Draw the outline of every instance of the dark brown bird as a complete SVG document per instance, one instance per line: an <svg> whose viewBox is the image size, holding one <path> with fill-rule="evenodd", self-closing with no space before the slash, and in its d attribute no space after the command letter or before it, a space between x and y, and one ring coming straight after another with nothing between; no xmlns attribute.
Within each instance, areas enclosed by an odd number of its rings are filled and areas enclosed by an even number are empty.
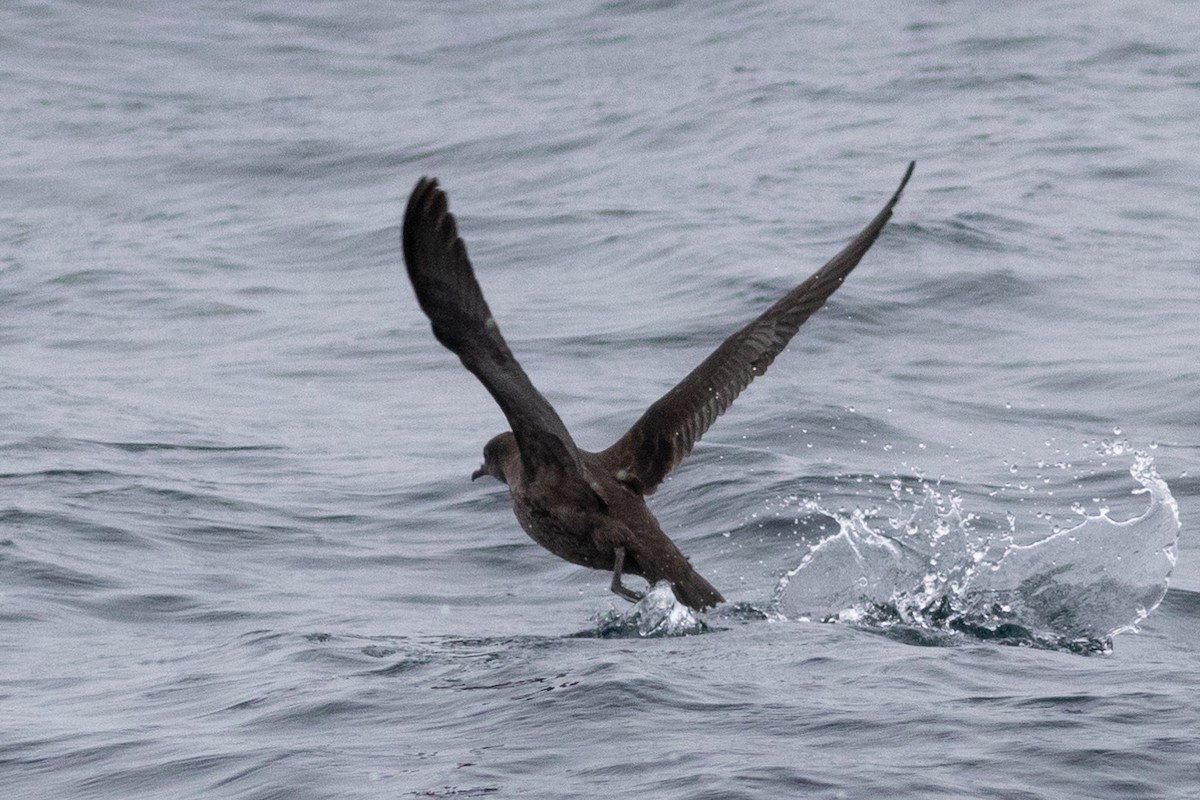
<svg viewBox="0 0 1200 800"><path fill-rule="evenodd" d="M471 478L489 475L508 485L517 520L536 543L574 564L612 572L611 591L633 602L644 596L621 583L625 572L641 576L651 584L667 579L680 603L701 611L725 600L715 588L696 572L647 508L645 500L749 383L768 368L806 319L824 304L878 238L916 165L911 162L895 194L862 232L822 268L733 335L647 411L614 445L598 453L578 448L556 411L533 385L506 344L481 292L444 194L435 179L423 178L414 187L406 208L402 237L404 260L419 303L431 321L434 335L479 379L501 407L511 427L485 444L483 465Z"/></svg>

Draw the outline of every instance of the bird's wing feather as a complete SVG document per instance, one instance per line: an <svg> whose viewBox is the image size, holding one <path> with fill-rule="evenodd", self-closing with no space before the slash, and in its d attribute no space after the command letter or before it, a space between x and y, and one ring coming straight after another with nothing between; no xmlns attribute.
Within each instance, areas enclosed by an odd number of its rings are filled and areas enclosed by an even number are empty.
<svg viewBox="0 0 1200 800"><path fill-rule="evenodd" d="M433 332L438 341L459 356L462 364L482 382L504 413L517 440L526 474L532 476L537 470L553 465L577 473L580 468L578 451L563 422L549 402L536 389L505 342L483 296L445 196L435 179L422 178L416 185L408 201L402 231L402 247L407 270L420 305L432 323Z"/></svg>
<svg viewBox="0 0 1200 800"><path fill-rule="evenodd" d="M704 433L756 376L763 374L808 317L818 310L842 283L879 236L914 169L915 162L910 164L895 194L862 232L828 263L759 316L732 336L648 410L616 443L599 455L604 464L632 487L649 495L672 469L687 456Z"/></svg>

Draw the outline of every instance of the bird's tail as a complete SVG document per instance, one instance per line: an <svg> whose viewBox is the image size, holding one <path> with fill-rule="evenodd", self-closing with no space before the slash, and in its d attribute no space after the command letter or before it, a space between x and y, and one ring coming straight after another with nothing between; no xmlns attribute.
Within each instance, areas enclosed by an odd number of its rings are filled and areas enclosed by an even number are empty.
<svg viewBox="0 0 1200 800"><path fill-rule="evenodd" d="M671 582L673 592L678 601L696 611L702 611L725 601L717 589L689 565L688 574L677 580Z"/></svg>

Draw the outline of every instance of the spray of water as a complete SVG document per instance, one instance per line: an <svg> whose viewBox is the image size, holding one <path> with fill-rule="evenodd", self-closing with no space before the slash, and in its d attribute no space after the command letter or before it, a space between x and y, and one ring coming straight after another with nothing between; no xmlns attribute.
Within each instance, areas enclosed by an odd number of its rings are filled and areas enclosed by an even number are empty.
<svg viewBox="0 0 1200 800"><path fill-rule="evenodd" d="M911 639L966 635L1006 642L1087 652L1108 651L1113 635L1132 630L1162 601L1174 565L1180 525L1177 504L1148 454L1131 450L1123 439L1100 443L1104 457L1133 457L1129 472L1150 503L1143 513L1125 521L1113 520L1104 506L1092 516L1073 503L1077 524L1054 527L1048 536L1020 543L1014 514L1006 514L1007 529L978 525L980 517L964 509L961 497L923 479L891 481L888 507L843 512L824 509L818 501L795 499L802 514L827 516L837 522L838 531L812 545L803 558L780 578L772 598L772 611L787 618L843 622L892 631Z"/></svg>

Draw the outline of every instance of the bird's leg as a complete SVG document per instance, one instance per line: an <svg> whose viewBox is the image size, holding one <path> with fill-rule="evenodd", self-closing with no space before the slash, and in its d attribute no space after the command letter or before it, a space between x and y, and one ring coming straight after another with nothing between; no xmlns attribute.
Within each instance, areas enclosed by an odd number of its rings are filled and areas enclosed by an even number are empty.
<svg viewBox="0 0 1200 800"><path fill-rule="evenodd" d="M622 545L615 548L615 560L612 581L610 587L612 592L630 601L635 603L644 598L643 594L632 590L624 586L621 581L623 565L625 557L625 549Z"/></svg>

